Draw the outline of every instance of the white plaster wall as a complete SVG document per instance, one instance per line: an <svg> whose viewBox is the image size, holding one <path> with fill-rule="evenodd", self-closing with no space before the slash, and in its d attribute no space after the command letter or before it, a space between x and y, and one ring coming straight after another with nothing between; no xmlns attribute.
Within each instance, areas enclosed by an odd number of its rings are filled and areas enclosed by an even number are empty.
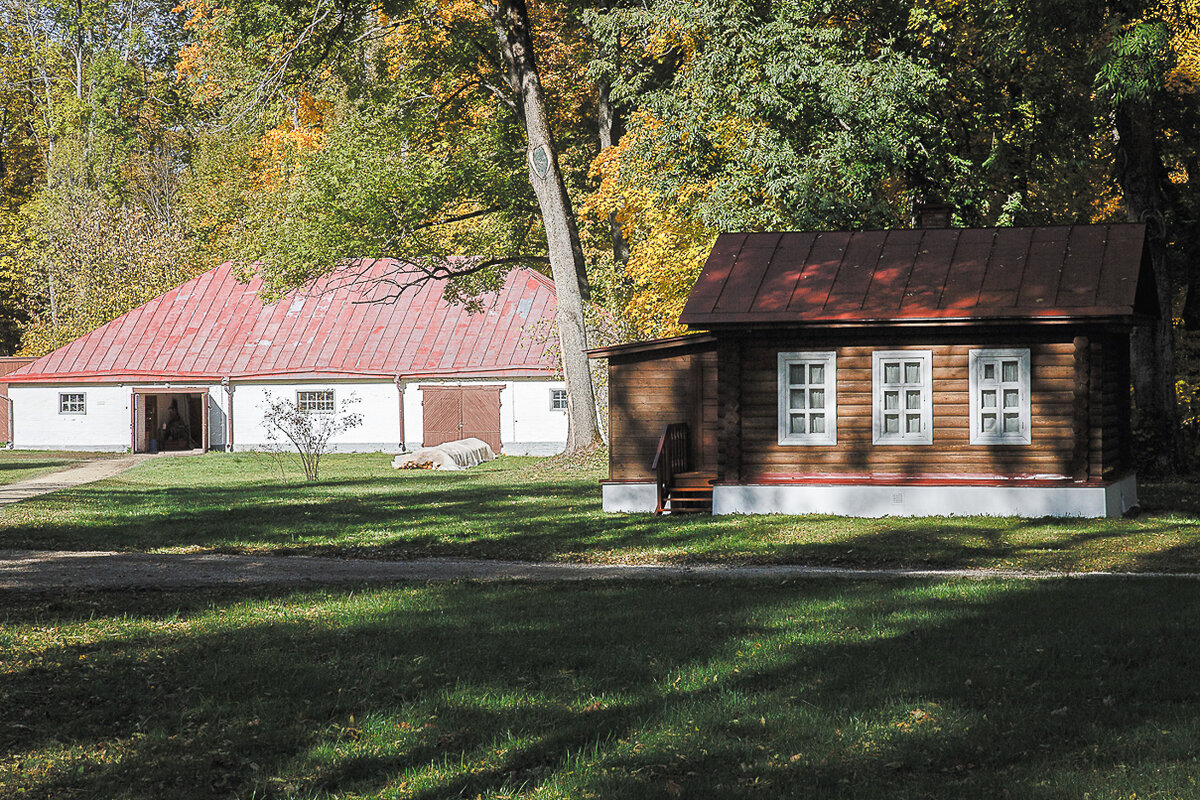
<svg viewBox="0 0 1200 800"><path fill-rule="evenodd" d="M264 408L267 393L294 402L298 391L320 391L333 389L338 413L345 411L359 413L363 416L362 424L333 438L330 443L333 450L344 452L395 452L399 450L400 435L397 388L393 382L330 382L281 383L235 383L233 398L234 450L261 449L267 445ZM359 401L347 407L342 404L352 395Z"/></svg>
<svg viewBox="0 0 1200 800"><path fill-rule="evenodd" d="M915 516L1009 516L1029 518L1052 517L1117 517L1136 504L1136 477L1131 476L1106 486L969 486L821 485L746 485L714 487L713 514L825 514L856 517Z"/></svg>
<svg viewBox="0 0 1200 800"><path fill-rule="evenodd" d="M657 507L657 487L655 483L621 483L619 484L602 484L602 508L603 512L622 513L653 513Z"/></svg>
<svg viewBox="0 0 1200 800"><path fill-rule="evenodd" d="M128 450L132 439L132 391L129 385L43 386L10 386L14 412L14 447L32 449ZM363 424L333 439L333 448L342 451L397 451L401 440L396 387L393 381L368 382L234 383L233 404L234 446L237 450L260 449L266 445L263 408L266 392L294 400L296 391L334 390L338 405L352 394L360 399L351 408L364 416ZM567 412L550 408L551 389L565 389L563 381L535 379L464 381L413 380L404 383L405 444L409 449L421 446L423 428L421 385L503 384L501 395L501 428L502 452L513 455L549 455L563 450L567 429ZM222 385L208 386L209 443L212 448L223 449L228 441L229 396ZM83 391L87 396L87 415L58 415L58 393L64 391ZM164 396L163 408L171 399Z"/></svg>
<svg viewBox="0 0 1200 800"><path fill-rule="evenodd" d="M125 451L131 447L131 412L132 392L129 386L101 385L92 384L71 386L65 385L43 386L14 384L9 387L13 416L13 447L19 449L39 449ZM61 392L83 392L86 397L86 414L59 414L59 396Z"/></svg>
<svg viewBox="0 0 1200 800"><path fill-rule="evenodd" d="M500 413L502 452L511 455L551 455L564 450L567 433L567 413L550 409L551 390L566 388L561 380L530 379L465 381L461 380L414 380L404 381L405 448L415 449L421 446L424 429L422 407L423 395L419 387L426 385L503 385L500 398Z"/></svg>
<svg viewBox="0 0 1200 800"><path fill-rule="evenodd" d="M228 407L228 396L223 386L219 385L213 385L208 388L208 427L209 445L211 449L223 450L227 447L228 437L227 419Z"/></svg>

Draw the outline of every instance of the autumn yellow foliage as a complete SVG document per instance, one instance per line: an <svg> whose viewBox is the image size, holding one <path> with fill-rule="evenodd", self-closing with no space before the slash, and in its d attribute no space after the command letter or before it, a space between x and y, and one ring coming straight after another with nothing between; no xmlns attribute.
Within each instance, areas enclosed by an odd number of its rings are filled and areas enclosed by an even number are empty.
<svg viewBox="0 0 1200 800"><path fill-rule="evenodd" d="M1200 0L1164 0L1156 11L1166 23L1170 32L1170 43L1175 62L1167 77L1167 89L1180 94L1192 94L1200 87Z"/></svg>
<svg viewBox="0 0 1200 800"><path fill-rule="evenodd" d="M592 163L592 177L599 182L598 188L584 203L582 214L603 220L614 214L630 244L630 257L625 269L625 288L621 312L639 337L649 338L678 335L687 331L678 321L688 294L718 233L701 223L691 211L697 198L710 188L706 183L688 184L670 198L652 188L649 166L636 156L638 139L653 121L643 116L618 145L603 152Z"/></svg>

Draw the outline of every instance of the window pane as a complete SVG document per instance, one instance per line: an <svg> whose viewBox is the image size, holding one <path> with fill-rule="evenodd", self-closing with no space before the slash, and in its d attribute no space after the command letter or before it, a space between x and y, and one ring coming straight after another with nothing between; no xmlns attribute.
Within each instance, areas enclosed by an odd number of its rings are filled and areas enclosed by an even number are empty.
<svg viewBox="0 0 1200 800"><path fill-rule="evenodd" d="M997 401L997 392L994 390L982 391L982 404L984 408L992 408L996 407Z"/></svg>
<svg viewBox="0 0 1200 800"><path fill-rule="evenodd" d="M790 416L789 432L793 434L802 434L806 432L804 414L794 414Z"/></svg>
<svg viewBox="0 0 1200 800"><path fill-rule="evenodd" d="M810 433L825 433L825 422L823 414L814 414L810 416Z"/></svg>
<svg viewBox="0 0 1200 800"><path fill-rule="evenodd" d="M1003 416L1003 433L1019 433L1019 414L1005 413Z"/></svg>
<svg viewBox="0 0 1200 800"><path fill-rule="evenodd" d="M921 392L918 390L910 390L906 392L906 409L913 410L919 410L921 407Z"/></svg>
<svg viewBox="0 0 1200 800"><path fill-rule="evenodd" d="M997 419L995 414L984 414L981 418L981 426L983 432L994 432L996 429Z"/></svg>
<svg viewBox="0 0 1200 800"><path fill-rule="evenodd" d="M809 384L823 385L825 381L823 364L814 364L809 366Z"/></svg>
<svg viewBox="0 0 1200 800"><path fill-rule="evenodd" d="M334 408L333 391L302 391L297 393L297 406L300 411L311 412L332 412Z"/></svg>
<svg viewBox="0 0 1200 800"><path fill-rule="evenodd" d="M920 376L920 362L905 362L905 383L919 383L921 379Z"/></svg>
<svg viewBox="0 0 1200 800"><path fill-rule="evenodd" d="M1005 389L1003 395L1004 408L1006 409L1019 407L1019 391L1014 389L1011 390Z"/></svg>
<svg viewBox="0 0 1200 800"><path fill-rule="evenodd" d="M813 389L809 391L809 408L814 409L822 409L825 407L824 400L824 389Z"/></svg>
<svg viewBox="0 0 1200 800"><path fill-rule="evenodd" d="M900 364L897 362L885 362L884 367L884 383L900 383Z"/></svg>
<svg viewBox="0 0 1200 800"><path fill-rule="evenodd" d="M996 372L994 363L985 363L983 366L983 377L987 380L994 380Z"/></svg>
<svg viewBox="0 0 1200 800"><path fill-rule="evenodd" d="M884 433L899 433L899 414L886 414L884 417Z"/></svg>
<svg viewBox="0 0 1200 800"><path fill-rule="evenodd" d="M884 408L890 410L899 409L899 391L884 391Z"/></svg>
<svg viewBox="0 0 1200 800"><path fill-rule="evenodd" d="M85 413L85 395L82 393L62 393L59 395L60 401L60 413L76 413L81 414Z"/></svg>
<svg viewBox="0 0 1200 800"><path fill-rule="evenodd" d="M1007 361L1007 360L1002 363L1002 380L1005 382L1014 382L1018 380L1018 361Z"/></svg>
<svg viewBox="0 0 1200 800"><path fill-rule="evenodd" d="M801 389L790 389L790 408L795 409L805 409L805 390Z"/></svg>
<svg viewBox="0 0 1200 800"><path fill-rule="evenodd" d="M800 364L791 364L789 367L789 383L795 385L800 385L804 384L804 366Z"/></svg>
<svg viewBox="0 0 1200 800"><path fill-rule="evenodd" d="M919 414L908 414L906 417L906 433L918 433L921 431L920 416Z"/></svg>

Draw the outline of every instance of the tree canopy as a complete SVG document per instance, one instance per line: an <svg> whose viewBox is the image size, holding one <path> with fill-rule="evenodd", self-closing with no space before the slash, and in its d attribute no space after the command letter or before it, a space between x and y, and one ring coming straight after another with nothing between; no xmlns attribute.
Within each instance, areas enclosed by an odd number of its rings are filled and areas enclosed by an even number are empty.
<svg viewBox="0 0 1200 800"><path fill-rule="evenodd" d="M563 355L578 410L590 407L590 383L579 372L591 308L631 338L678 333L678 311L717 233L734 230L888 227L910 225L914 203L945 203L960 226L1147 220L1167 321L1137 343L1138 406L1155 421L1155 452L1171 453L1176 395L1200 390L1200 371L1183 328L1200 328L1200 94L1200 4L1195 0L1114 0L1088 5L1059 0L771 0L715 4L686 0L449 0L393 0L372 4L321 0L0 0L0 348L43 353L216 262L234 260L278 293L356 258L397 257L422 266L430 276L454 275L451 292L468 304L519 263L553 276L565 309Z"/></svg>

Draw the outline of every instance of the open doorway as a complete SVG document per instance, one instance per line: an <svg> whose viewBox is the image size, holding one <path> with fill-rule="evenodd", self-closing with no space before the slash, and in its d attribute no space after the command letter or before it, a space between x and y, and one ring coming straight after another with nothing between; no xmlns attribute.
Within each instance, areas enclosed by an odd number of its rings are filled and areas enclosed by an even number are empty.
<svg viewBox="0 0 1200 800"><path fill-rule="evenodd" d="M206 409L208 395L206 390L173 390L147 389L134 391L134 451L149 453L163 451L208 450L207 416Z"/></svg>

